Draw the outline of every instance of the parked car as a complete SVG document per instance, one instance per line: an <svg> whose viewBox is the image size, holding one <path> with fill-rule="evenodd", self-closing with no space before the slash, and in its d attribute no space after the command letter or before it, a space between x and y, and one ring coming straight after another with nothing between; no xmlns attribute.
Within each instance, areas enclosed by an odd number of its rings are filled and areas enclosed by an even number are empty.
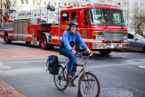
<svg viewBox="0 0 145 97"><path fill-rule="evenodd" d="M127 50L129 50L140 51L145 52L145 38L142 36L138 34L134 33L128 33L128 46Z"/></svg>

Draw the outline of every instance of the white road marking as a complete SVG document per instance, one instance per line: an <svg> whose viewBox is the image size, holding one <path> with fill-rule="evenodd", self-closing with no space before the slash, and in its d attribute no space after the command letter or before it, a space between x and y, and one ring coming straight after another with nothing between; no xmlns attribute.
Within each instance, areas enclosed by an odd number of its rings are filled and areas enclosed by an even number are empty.
<svg viewBox="0 0 145 97"><path fill-rule="evenodd" d="M139 68L141 68L145 69L145 65L143 66L139 66Z"/></svg>
<svg viewBox="0 0 145 97"><path fill-rule="evenodd" d="M0 61L0 70L8 70L12 68L9 66L3 65Z"/></svg>
<svg viewBox="0 0 145 97"><path fill-rule="evenodd" d="M24 61L16 61L8 62L4 62L4 64L15 64L28 63L33 63L42 62L46 62L46 60L36 60L34 61L28 60Z"/></svg>
<svg viewBox="0 0 145 97"><path fill-rule="evenodd" d="M41 67L36 67L34 68L22 68L10 70L0 70L0 74L4 76L7 75L22 75L29 74L38 73L45 72L46 69Z"/></svg>

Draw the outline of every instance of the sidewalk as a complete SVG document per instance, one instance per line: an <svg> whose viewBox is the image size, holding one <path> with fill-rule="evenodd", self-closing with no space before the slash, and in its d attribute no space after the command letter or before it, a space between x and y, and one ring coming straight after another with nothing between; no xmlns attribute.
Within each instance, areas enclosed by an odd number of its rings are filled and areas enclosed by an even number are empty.
<svg viewBox="0 0 145 97"><path fill-rule="evenodd" d="M20 93L12 87L6 83L2 80L0 80L0 97L26 97Z"/></svg>

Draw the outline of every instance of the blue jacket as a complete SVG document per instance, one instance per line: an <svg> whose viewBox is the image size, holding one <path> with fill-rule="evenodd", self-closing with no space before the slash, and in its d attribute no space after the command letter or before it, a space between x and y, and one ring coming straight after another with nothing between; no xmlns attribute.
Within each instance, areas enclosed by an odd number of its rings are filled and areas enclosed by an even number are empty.
<svg viewBox="0 0 145 97"><path fill-rule="evenodd" d="M71 32L67 29L68 30L65 30L63 34L62 41L63 42L66 49L72 50L74 48L72 47L71 46L69 42L71 41L75 41L73 42L77 43L85 50L88 48L82 38L79 32L76 32L74 35L70 33Z"/></svg>

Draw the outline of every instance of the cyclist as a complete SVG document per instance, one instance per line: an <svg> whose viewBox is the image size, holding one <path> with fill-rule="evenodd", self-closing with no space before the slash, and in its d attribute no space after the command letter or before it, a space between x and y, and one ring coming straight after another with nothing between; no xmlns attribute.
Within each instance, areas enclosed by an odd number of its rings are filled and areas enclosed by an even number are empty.
<svg viewBox="0 0 145 97"><path fill-rule="evenodd" d="M67 73L68 81L72 81L73 76L75 75L77 64L77 60L75 54L76 54L75 45L78 44L87 52L89 53L91 52L90 50L85 43L81 37L80 33L78 31L78 23L75 21L71 21L68 26L69 26L64 32L62 37L62 41L60 47L60 54L61 54L69 58L69 61L67 67Z"/></svg>

